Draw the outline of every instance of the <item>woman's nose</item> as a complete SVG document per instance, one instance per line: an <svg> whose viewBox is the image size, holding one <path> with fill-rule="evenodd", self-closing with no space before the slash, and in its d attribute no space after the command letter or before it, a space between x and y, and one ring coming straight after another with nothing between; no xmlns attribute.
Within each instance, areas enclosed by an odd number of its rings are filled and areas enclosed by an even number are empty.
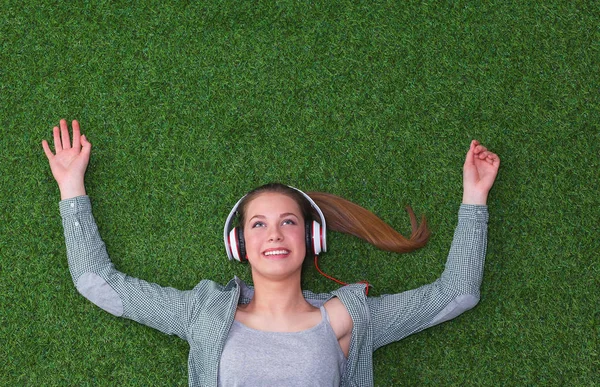
<svg viewBox="0 0 600 387"><path fill-rule="evenodd" d="M274 227L271 231L269 237L269 241L279 241L283 239L283 235L279 229L278 227Z"/></svg>

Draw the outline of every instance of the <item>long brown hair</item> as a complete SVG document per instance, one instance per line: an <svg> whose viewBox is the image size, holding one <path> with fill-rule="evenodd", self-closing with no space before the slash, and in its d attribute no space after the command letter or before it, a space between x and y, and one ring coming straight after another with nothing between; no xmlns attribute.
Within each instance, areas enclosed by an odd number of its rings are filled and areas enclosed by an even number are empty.
<svg viewBox="0 0 600 387"><path fill-rule="evenodd" d="M383 250L401 253L409 252L425 246L430 235L424 215L419 226L412 208L407 205L406 209L410 218L412 229L410 238L405 237L370 211L354 203L335 195L321 192L307 192L324 214L328 229L353 235L366 241ZM313 213L311 204L303 195L291 187L278 183L269 183L253 190L244 197L238 208L239 215L238 220L239 225L243 228L246 208L249 202L262 193L269 192L282 193L292 198L298 203L305 221L320 220Z"/></svg>
<svg viewBox="0 0 600 387"><path fill-rule="evenodd" d="M405 237L370 211L354 203L335 195L321 192L308 192L308 194L319 207L324 215L329 229L353 235L362 239L383 250L400 253L409 252L425 246L430 235L424 215L419 226L413 210L410 206L405 207L411 222L412 232L410 238Z"/></svg>

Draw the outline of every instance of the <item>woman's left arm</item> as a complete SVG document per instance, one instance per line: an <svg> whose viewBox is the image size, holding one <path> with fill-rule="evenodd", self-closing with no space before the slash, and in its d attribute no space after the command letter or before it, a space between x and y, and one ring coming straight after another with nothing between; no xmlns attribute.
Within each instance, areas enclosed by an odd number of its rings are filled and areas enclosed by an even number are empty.
<svg viewBox="0 0 600 387"><path fill-rule="evenodd" d="M481 284L487 244L487 229L488 213L486 204L488 194L496 178L500 162L498 156L491 152L474 140L467 154L463 170L463 202L459 209L457 226L444 271L439 279L432 283L403 293L372 298L368 299L374 338L374 350L382 346L453 318L472 308L478 303L480 295L479 290Z"/></svg>

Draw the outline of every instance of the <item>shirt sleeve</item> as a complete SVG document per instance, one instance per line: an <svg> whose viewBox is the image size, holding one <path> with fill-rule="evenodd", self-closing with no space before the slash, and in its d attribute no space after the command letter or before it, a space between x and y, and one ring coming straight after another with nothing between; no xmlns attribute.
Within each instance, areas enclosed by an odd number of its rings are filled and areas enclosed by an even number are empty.
<svg viewBox="0 0 600 387"><path fill-rule="evenodd" d="M487 243L487 229L488 215L487 206L461 204L458 215L458 222L443 274L435 282L398 294L369 298L368 302L373 330L373 350L427 328L451 319L474 307L479 301Z"/></svg>
<svg viewBox="0 0 600 387"><path fill-rule="evenodd" d="M175 334L186 340L189 323L194 312L194 301L200 285L193 290L183 291L168 287L164 287L128 276L116 270L109 258L105 245L101 238L91 210L91 203L87 195L61 201L59 205L64 231L70 273L77 290L85 297L96 305L114 315L131 319L169 334Z"/></svg>

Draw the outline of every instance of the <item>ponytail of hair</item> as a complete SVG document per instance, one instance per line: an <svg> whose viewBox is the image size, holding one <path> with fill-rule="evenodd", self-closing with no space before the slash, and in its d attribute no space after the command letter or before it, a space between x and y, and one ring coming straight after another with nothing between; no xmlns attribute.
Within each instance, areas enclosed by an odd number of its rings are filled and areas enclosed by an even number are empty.
<svg viewBox="0 0 600 387"><path fill-rule="evenodd" d="M411 252L426 245L430 235L424 215L419 226L416 217L410 206L405 207L411 220L412 232L410 238L406 238L370 211L354 203L335 195L321 192L307 192L324 214L328 229L356 236L383 250L400 253Z"/></svg>

